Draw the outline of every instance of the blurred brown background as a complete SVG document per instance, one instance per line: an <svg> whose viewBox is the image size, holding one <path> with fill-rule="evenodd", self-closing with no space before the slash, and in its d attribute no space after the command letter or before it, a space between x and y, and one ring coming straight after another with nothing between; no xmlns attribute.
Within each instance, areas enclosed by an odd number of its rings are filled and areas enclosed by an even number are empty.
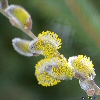
<svg viewBox="0 0 100 100"><path fill-rule="evenodd" d="M9 4L14 4L23 6L30 14L32 17L33 21L33 25L32 32L37 36L40 32L48 30L53 31L59 35L59 36L62 40L62 47L59 51L62 55L63 53L66 58L73 56L81 54L89 56L93 62L95 69L97 75L95 79L95 81L100 87L100 1L98 0L9 0ZM88 100L86 93L80 88L79 84L77 79L75 79L67 81L63 81L57 85L52 87L44 87L38 84L37 80L34 74L35 70L34 66L39 60L43 58L43 56L35 57L26 57L19 54L13 49L12 44L12 39L16 37L22 38L25 39L31 39L24 33L20 30L14 27L10 24L8 19L1 14L0 15L0 100L82 100L82 97L84 97ZM100 96L95 96L93 97L100 98Z"/></svg>

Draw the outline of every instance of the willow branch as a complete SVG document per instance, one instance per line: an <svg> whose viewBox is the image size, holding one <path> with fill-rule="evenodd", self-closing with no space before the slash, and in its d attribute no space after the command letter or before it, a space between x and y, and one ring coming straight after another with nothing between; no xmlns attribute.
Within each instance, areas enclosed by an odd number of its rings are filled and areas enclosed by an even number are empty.
<svg viewBox="0 0 100 100"><path fill-rule="evenodd" d="M8 4L8 0L2 0L0 3L1 4L0 8L0 12L7 18L10 19L9 15L5 12L5 10L9 5ZM14 26L17 28L21 30L34 40L36 37L32 32L33 31L28 30L30 29L25 29L21 27L17 26ZM58 56L59 58L63 58L62 57L58 51L57 50L57 55L55 56Z"/></svg>

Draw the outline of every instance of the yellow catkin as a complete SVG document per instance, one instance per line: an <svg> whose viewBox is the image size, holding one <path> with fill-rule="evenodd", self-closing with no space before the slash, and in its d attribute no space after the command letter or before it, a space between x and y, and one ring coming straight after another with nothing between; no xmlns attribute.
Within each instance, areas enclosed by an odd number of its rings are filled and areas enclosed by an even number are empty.
<svg viewBox="0 0 100 100"><path fill-rule="evenodd" d="M61 43L62 45L61 40L62 39L59 39L57 34L53 32L47 31L45 32L43 32L38 35L38 39L34 42L33 40L33 43L30 44L30 47L29 47L31 51L38 50L36 51L40 51L40 53L46 57L51 58L57 55L58 52L57 49L61 48ZM33 45L33 49L32 47Z"/></svg>
<svg viewBox="0 0 100 100"><path fill-rule="evenodd" d="M58 57L53 57L55 58L46 58L41 60L37 63L35 67L36 69L35 74L37 78L37 80L40 82L38 83L44 86L52 86L57 84L62 80L68 79L72 79L73 75L74 77L74 72L73 68L69 66L66 59L64 58L62 58L62 59Z"/></svg>
<svg viewBox="0 0 100 100"><path fill-rule="evenodd" d="M15 50L19 53L25 56L33 56L33 55L29 49L29 45L31 41L25 40L19 38L15 38L12 40L12 44Z"/></svg>
<svg viewBox="0 0 100 100"><path fill-rule="evenodd" d="M57 57L56 59L56 57L53 59L58 60L57 65L57 67L53 67L52 70L52 76L56 77L56 78L64 80L65 79L72 79L74 75L74 69L70 66L68 65L67 60L62 58L62 59Z"/></svg>
<svg viewBox="0 0 100 100"><path fill-rule="evenodd" d="M31 29L32 27L32 20L30 15L23 7L16 5L10 5L10 7L9 5L5 11L6 11L6 12L10 18L10 20L13 20L10 22L13 22L17 24L19 26L23 27L27 29Z"/></svg>
<svg viewBox="0 0 100 100"><path fill-rule="evenodd" d="M62 82L60 80L53 78L46 72L40 73L38 70L38 68L36 68L35 74L37 78L38 82L38 84L42 84L40 85L48 87L46 86L52 86L56 85L60 82Z"/></svg>
<svg viewBox="0 0 100 100"><path fill-rule="evenodd" d="M92 75L95 76L96 75L93 67L95 65L93 65L91 60L90 62L90 58L82 55L78 55L77 57L73 62L74 69L78 72L84 76L86 77L84 78L88 78Z"/></svg>

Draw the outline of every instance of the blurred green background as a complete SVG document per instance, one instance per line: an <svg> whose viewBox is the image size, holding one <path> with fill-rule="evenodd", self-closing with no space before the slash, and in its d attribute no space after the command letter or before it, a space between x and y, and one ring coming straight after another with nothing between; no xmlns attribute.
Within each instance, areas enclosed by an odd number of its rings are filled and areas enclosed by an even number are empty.
<svg viewBox="0 0 100 100"><path fill-rule="evenodd" d="M57 33L62 40L62 48L58 51L62 54L67 58L71 56L76 56L81 54L89 56L93 62L95 68L96 76L95 81L100 87L100 1L98 0L9 0L9 4L14 4L23 6L30 14L32 16L33 22L33 26L32 31L36 36L43 31L49 30L54 32ZM14 27L9 23L8 19L1 14L0 15L0 100L82 100L82 96L83 97L87 98L84 100L88 100L86 93L80 88L79 84L77 79L73 79L68 81L63 81L57 85L52 87L44 87L38 84L37 80L34 74L35 70L34 65L44 56L34 57L26 57L19 54L13 49L12 43L12 39L16 37L32 40L27 35L20 30ZM93 97L100 98L100 96L95 96Z"/></svg>

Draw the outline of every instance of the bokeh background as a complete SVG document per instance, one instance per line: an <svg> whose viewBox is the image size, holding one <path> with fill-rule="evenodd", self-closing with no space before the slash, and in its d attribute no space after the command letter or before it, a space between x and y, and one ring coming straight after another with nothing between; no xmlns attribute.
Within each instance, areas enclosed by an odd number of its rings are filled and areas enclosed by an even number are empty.
<svg viewBox="0 0 100 100"><path fill-rule="evenodd" d="M96 74L95 82L100 86L100 1L98 0L9 0L9 4L14 4L23 6L30 14L32 16L33 22L33 26L32 31L36 36L43 31L49 30L54 32L57 33L62 40L62 48L58 51L62 54L67 58L71 56L79 55L81 54L89 56L93 62L97 76ZM14 27L10 24L8 19L1 14L0 15L0 100L82 100L82 96L83 97L87 100L88 100L88 98L86 94L80 87L77 79L73 79L68 81L63 81L57 85L52 87L44 87L38 84L37 80L34 74L35 70L35 65L39 60L43 58L43 56L33 57L26 57L19 54L13 49L12 43L12 39L16 37L27 39L31 40L31 38L29 37L24 33L20 30ZM93 98L96 100L100 100L100 96L95 95Z"/></svg>

